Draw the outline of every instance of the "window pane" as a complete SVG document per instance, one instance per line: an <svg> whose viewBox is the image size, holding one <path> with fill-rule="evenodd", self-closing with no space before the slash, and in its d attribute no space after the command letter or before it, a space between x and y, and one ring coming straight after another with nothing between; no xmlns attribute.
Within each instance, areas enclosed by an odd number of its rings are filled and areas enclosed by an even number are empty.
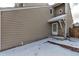
<svg viewBox="0 0 79 59"><path fill-rule="evenodd" d="M56 24L53 24L53 31L56 32Z"/></svg>

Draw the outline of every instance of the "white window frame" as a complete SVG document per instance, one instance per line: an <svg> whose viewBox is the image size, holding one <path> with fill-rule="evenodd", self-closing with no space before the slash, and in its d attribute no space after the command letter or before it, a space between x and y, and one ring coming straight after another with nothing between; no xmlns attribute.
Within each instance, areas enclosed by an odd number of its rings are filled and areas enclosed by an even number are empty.
<svg viewBox="0 0 79 59"><path fill-rule="evenodd" d="M58 23L52 23L52 35L58 35ZM56 24L56 32L53 31L53 25Z"/></svg>

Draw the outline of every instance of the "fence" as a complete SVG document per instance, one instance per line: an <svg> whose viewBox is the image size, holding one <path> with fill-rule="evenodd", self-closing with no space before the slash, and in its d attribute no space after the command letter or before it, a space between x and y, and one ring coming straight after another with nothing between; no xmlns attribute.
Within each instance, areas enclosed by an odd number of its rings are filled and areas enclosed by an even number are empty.
<svg viewBox="0 0 79 59"><path fill-rule="evenodd" d="M77 28L70 28L69 31L70 37L72 37L79 38L79 27Z"/></svg>

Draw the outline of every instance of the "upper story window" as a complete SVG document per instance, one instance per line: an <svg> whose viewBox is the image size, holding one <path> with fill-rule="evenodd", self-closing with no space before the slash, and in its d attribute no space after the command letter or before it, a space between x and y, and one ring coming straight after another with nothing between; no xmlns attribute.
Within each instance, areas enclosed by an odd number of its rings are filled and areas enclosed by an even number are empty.
<svg viewBox="0 0 79 59"><path fill-rule="evenodd" d="M23 7L23 3L21 3L20 2L19 7Z"/></svg>
<svg viewBox="0 0 79 59"><path fill-rule="evenodd" d="M50 9L50 14L52 14L52 9Z"/></svg>
<svg viewBox="0 0 79 59"><path fill-rule="evenodd" d="M59 15L63 14L63 9L59 9L58 12Z"/></svg>

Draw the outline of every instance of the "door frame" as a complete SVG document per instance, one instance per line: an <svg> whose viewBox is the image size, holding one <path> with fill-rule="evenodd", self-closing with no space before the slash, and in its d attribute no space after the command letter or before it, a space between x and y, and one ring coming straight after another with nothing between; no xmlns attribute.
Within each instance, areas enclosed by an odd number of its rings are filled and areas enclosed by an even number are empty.
<svg viewBox="0 0 79 59"><path fill-rule="evenodd" d="M58 23L56 22L57 23L52 23L52 35L58 35ZM56 24L56 32L53 31L53 27L54 29L53 25Z"/></svg>

